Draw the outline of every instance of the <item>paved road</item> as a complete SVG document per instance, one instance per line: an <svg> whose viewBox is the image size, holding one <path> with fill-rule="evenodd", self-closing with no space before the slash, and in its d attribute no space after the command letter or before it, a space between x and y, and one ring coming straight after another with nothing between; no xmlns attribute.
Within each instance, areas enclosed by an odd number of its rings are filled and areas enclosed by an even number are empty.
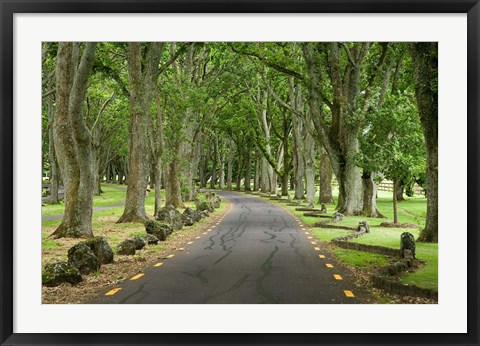
<svg viewBox="0 0 480 346"><path fill-rule="evenodd" d="M221 196L232 202L232 208L222 220L209 232L189 245L185 244L185 251L177 251L173 257L160 260L161 266L148 268L138 280L128 280L119 285L117 293L107 296L103 293L99 298L88 303L116 303L139 304L168 303L172 304L189 303L360 303L359 299L366 294L355 289L348 272L332 260L331 256L318 244L312 244L311 234L290 214L282 208L258 197L231 192L219 192ZM329 263L334 267L326 267Z"/></svg>

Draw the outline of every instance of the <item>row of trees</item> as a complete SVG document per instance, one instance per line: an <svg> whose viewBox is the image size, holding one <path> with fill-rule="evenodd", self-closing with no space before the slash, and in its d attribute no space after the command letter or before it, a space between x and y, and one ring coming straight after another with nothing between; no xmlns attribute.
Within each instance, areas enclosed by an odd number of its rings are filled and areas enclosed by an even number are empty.
<svg viewBox="0 0 480 346"><path fill-rule="evenodd" d="M337 210L346 215L381 216L376 205L376 183L384 178L393 180L397 196L413 181L426 180L427 224L420 238L425 241L436 241L438 232L437 211L438 153L437 116L437 45L433 43L280 43L163 43L65 43L44 43L43 55L44 139L45 166L49 171L52 182L52 203L61 178L65 187L65 215L54 236L91 236L92 197L101 192L101 177L128 183L125 210L118 222L146 221L145 192L149 183L155 188L155 213L166 203L177 207L194 198L197 187L241 188L284 195L293 188L295 198L315 202L316 185L320 186L318 202L332 203L332 177L336 177L339 187ZM161 188L165 189L166 200L162 201Z"/></svg>

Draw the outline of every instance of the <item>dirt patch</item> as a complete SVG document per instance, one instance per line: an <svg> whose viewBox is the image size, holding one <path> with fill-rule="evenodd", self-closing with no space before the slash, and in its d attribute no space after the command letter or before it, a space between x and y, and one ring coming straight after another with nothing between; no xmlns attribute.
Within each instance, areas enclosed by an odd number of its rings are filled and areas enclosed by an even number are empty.
<svg viewBox="0 0 480 346"><path fill-rule="evenodd" d="M419 227L418 225L406 223L397 223L397 224L389 222L383 222L378 226L382 227L391 228L411 228L415 229Z"/></svg>
<svg viewBox="0 0 480 346"><path fill-rule="evenodd" d="M229 212L232 206L228 201L224 200L226 207L213 213L207 218L200 221L192 226L184 228L171 234L165 242L159 242L159 245L149 245L137 252L135 256L127 256L115 255L114 263L102 265L98 273L83 276L83 282L75 286L66 283L56 287L42 287L42 304L77 304L87 301L112 288L119 283L126 280L162 259L185 246L186 242L190 241L210 228L223 216ZM101 228L94 234L106 236L110 244L114 247L125 238L121 231L122 227L128 233L132 232L132 224L114 224L118 217L100 217L93 221L106 222L110 226ZM82 240L76 239L59 239L55 248L42 250L42 263L62 260L66 260L68 248ZM46 228L43 233L50 233L54 230ZM138 231L144 231L143 225L139 225Z"/></svg>

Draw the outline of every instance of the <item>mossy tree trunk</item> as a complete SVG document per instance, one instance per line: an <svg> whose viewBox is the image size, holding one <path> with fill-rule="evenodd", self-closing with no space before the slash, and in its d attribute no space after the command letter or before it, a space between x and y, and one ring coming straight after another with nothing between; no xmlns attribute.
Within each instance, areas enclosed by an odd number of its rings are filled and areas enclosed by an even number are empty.
<svg viewBox="0 0 480 346"><path fill-rule="evenodd" d="M130 115L129 164L129 169L127 177L127 191L124 211L117 223L136 222L145 222L148 218L145 211L145 202L149 171L150 158L148 138L145 134L148 133L147 125L148 123L147 119L150 115L150 110L159 73L159 62L163 49L163 43L156 42L149 44L145 44L137 42L129 42L127 54L130 96ZM145 56L144 60L141 56Z"/></svg>
<svg viewBox="0 0 480 346"><path fill-rule="evenodd" d="M365 170L362 176L363 190L363 199L364 197L363 205L363 209L362 213L364 216L371 217L379 218L384 217L380 212L377 207L376 199L378 186L374 179L374 173L366 171Z"/></svg>
<svg viewBox="0 0 480 346"><path fill-rule="evenodd" d="M426 43L410 43L410 51L414 64L415 91L420 118L424 134L427 152L427 187L426 191L427 203L427 215L426 224L419 237L419 241L432 242L438 242L438 91L437 87L438 77L438 44L434 42Z"/></svg>
<svg viewBox="0 0 480 346"><path fill-rule="evenodd" d="M55 114L53 106L53 94L48 96L47 97L47 103L46 101L49 124L48 132L49 140L49 147L48 154L50 166L50 197L48 203L51 204L59 204L59 196L58 198L59 188L60 174L57 159L55 152L55 148L54 141L55 143L54 128L54 120Z"/></svg>
<svg viewBox="0 0 480 346"><path fill-rule="evenodd" d="M95 57L96 43L84 43L60 42L58 48L56 68L57 87L56 96L56 109L54 123L55 149L65 188L65 206L64 215L60 224L51 236L55 238L66 237L93 237L92 226L93 190L94 179L92 167L93 163L91 148L91 133L86 125L82 110L89 80Z"/></svg>
<svg viewBox="0 0 480 346"><path fill-rule="evenodd" d="M334 203L332 192L332 178L333 174L331 166L329 157L324 148L320 144L320 160L319 177L320 181L319 192L319 203L323 203L328 204Z"/></svg>
<svg viewBox="0 0 480 346"><path fill-rule="evenodd" d="M339 184L339 196L338 211L346 215L362 214L363 204L363 188L360 169L356 163L357 156L359 149L358 133L363 123L365 114L369 109L377 77L385 61L388 49L388 44L380 43L380 54L372 70L367 73L364 66L367 62L366 56L370 48L370 43L356 43L351 45L334 42L330 43L303 43L302 47L308 73L309 99L310 112L319 140L323 145L329 155L332 167ZM333 98L329 100L323 92L323 71L319 62L325 59L330 67L327 75L331 82ZM330 109L331 120L327 120L324 106ZM364 77L368 82L365 88L361 91L361 81Z"/></svg>

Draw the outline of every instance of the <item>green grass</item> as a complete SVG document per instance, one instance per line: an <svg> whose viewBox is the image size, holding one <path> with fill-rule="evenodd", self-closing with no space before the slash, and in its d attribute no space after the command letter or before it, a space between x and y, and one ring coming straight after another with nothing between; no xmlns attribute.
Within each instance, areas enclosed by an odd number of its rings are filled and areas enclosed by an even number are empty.
<svg viewBox="0 0 480 346"><path fill-rule="evenodd" d="M409 273L402 277L402 282L416 285L420 287L428 288L438 290L438 244L432 243L422 243L416 242L416 258L424 263L421 268L412 273ZM382 228L371 228L371 232L359 238L353 239L350 241L363 244L376 245L398 249L400 246L400 233L407 231L411 233L416 237L419 235L419 229L404 229Z"/></svg>
<svg viewBox="0 0 480 346"><path fill-rule="evenodd" d="M346 230L328 229L327 228L321 229L316 228L312 230L312 232L317 239L327 242L337 237L346 235L350 233L350 232Z"/></svg>
<svg viewBox="0 0 480 346"><path fill-rule="evenodd" d="M383 255L353 250L349 250L335 247L332 251L340 262L344 263L348 265L355 266L361 268L376 268L390 264L389 263L389 259Z"/></svg>
<svg viewBox="0 0 480 346"><path fill-rule="evenodd" d="M44 250L57 248L60 245L58 241L48 239L46 234L42 233L42 249L44 249Z"/></svg>
<svg viewBox="0 0 480 346"><path fill-rule="evenodd" d="M402 282L415 285L421 287L438 290L438 244L428 243L417 243L416 248L417 255L416 257L426 263L425 265L416 271L412 273L406 275L401 278Z"/></svg>
<svg viewBox="0 0 480 346"><path fill-rule="evenodd" d="M102 188L103 192L100 196L94 196L93 203L94 207L108 206L120 203L125 201L126 191L126 186L122 185L112 184L102 184ZM59 214L63 213L64 209L64 204L62 200L61 203L52 205L47 204L42 207L42 215L46 216L54 214ZM147 199L153 198L152 196Z"/></svg>

